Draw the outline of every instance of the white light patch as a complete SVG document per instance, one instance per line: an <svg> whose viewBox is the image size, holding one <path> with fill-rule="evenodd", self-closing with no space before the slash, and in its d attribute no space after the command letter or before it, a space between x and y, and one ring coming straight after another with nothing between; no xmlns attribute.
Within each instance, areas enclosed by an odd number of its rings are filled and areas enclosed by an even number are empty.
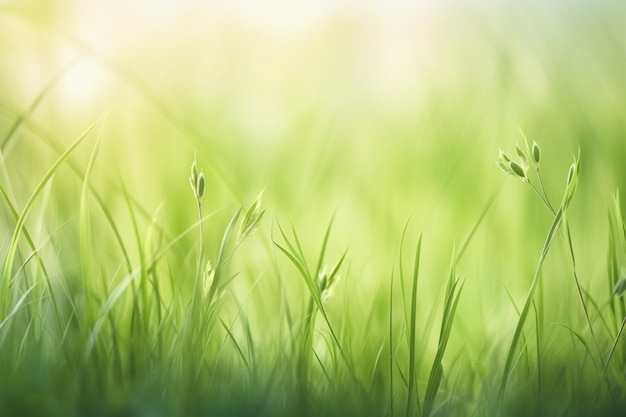
<svg viewBox="0 0 626 417"><path fill-rule="evenodd" d="M63 103L70 107L82 106L93 102L101 95L103 88L103 72L101 67L92 60L85 58L74 65L62 79L59 84L59 90Z"/></svg>

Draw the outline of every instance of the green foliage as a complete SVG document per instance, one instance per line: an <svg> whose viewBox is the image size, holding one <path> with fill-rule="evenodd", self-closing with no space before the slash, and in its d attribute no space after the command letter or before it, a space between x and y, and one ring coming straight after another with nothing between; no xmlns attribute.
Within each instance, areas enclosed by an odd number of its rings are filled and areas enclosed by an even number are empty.
<svg viewBox="0 0 626 417"><path fill-rule="evenodd" d="M72 1L39 5L8 3L0 5L0 257L0 416L109 416L433 416L624 415L626 408L626 276L626 231L622 196L614 190L626 187L623 169L626 97L623 92L626 8L603 1L577 5L517 6L456 9L454 4L427 10L408 5L381 13L372 5L310 14L252 13L236 7L186 3L146 14L108 4L96 9ZM498 146L497 167L533 193L524 193L499 175L491 159ZM511 140L517 122L529 133Z"/></svg>

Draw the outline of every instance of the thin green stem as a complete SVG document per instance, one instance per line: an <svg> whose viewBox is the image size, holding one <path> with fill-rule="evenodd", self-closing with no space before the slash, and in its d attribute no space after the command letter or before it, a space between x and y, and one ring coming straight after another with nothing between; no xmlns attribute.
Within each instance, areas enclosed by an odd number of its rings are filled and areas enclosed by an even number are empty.
<svg viewBox="0 0 626 417"><path fill-rule="evenodd" d="M610 363L613 356L618 343L622 335L623 331L626 326L626 317L625 315L622 321L618 332L615 338L608 355L605 363L603 367L603 375L606 375Z"/></svg>
<svg viewBox="0 0 626 417"><path fill-rule="evenodd" d="M546 196L540 192L534 184L529 180L525 181L530 185L533 190L542 201L544 204L546 206L553 216L556 215L556 211L553 208Z"/></svg>
<svg viewBox="0 0 626 417"><path fill-rule="evenodd" d="M600 359L600 363L602 363L602 354L594 331L591 322L587 307L579 280L576 268L576 262L574 253L573 242L572 244L570 229L566 217L564 220L564 227L561 231L561 235L567 243L569 251L572 267L573 274L578 294L584 313L586 321L588 326L598 355Z"/></svg>
<svg viewBox="0 0 626 417"><path fill-rule="evenodd" d="M597 352L601 359L601 353L598 342L589 317L588 310L580 284L577 271L574 251L569 228L565 218L564 219L565 227L560 229L559 233L567 246L569 255L571 261L573 274L578 295L582 306L586 321L588 326ZM533 184L529 180L528 183L534 191L540 198L549 211L554 215L556 214L547 197L538 168L537 170L537 176L539 180L541 191Z"/></svg>
<svg viewBox="0 0 626 417"><path fill-rule="evenodd" d="M554 215L556 212L553 207L550 203L546 192L538 166L536 166L536 173L540 188L543 195L544 199L543 199L546 204L548 208Z"/></svg>
<svg viewBox="0 0 626 417"><path fill-rule="evenodd" d="M198 265L198 270L200 271L202 267L203 253L203 235L204 237L203 228L202 203L198 198L197 200L197 208L199 223L199 242Z"/></svg>
<svg viewBox="0 0 626 417"><path fill-rule="evenodd" d="M198 318L198 312L200 304L201 282L203 278L202 264L203 258L203 226L202 207L200 199L196 194L196 204L199 221L198 225L199 229L199 241L197 265L194 287L192 302L192 320L196 321Z"/></svg>

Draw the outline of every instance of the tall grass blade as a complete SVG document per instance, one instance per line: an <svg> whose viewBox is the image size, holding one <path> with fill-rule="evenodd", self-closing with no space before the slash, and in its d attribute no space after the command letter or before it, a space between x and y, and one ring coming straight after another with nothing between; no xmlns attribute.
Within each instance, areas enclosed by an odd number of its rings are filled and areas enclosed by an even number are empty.
<svg viewBox="0 0 626 417"><path fill-rule="evenodd" d="M323 241L315 271L315 276L319 276L322 269L323 265L324 258L330 234L334 220L334 214L330 220L325 233Z"/></svg>
<svg viewBox="0 0 626 417"><path fill-rule="evenodd" d="M545 241L542 250L535 272L531 286L528 292L518 320L510 346L508 350L502 376L498 397L500 403L503 401L511 371L517 346L522 333L523 328L533 300L534 293L538 283L541 268L554 239L561 225L563 217L563 206L558 211L552 223Z"/></svg>
<svg viewBox="0 0 626 417"><path fill-rule="evenodd" d="M427 385L424 400L422 416L427 417L431 415L435 402L436 396L443 378L443 367L442 362L447 346L458 304L464 283L459 283L459 278L455 278L454 273L454 264L451 269L449 281L449 286L446 294L444 306L444 312L441 324L440 337L435 357Z"/></svg>
<svg viewBox="0 0 626 417"><path fill-rule="evenodd" d="M62 332L64 325L60 313L59 304L53 290L49 274L45 264L41 256L39 250L36 246L26 226L24 224L22 232L29 246L33 252L33 256L37 257L38 264L41 269L48 292L50 296L55 317L60 332ZM8 208L16 222L19 220L19 214L15 208L3 186L0 184L0 191Z"/></svg>
<svg viewBox="0 0 626 417"><path fill-rule="evenodd" d="M101 128L85 171L80 202L79 235L80 258L84 305L84 319L89 327L92 323L94 315L94 309L92 305L91 282L91 276L93 272L91 262L92 246L90 214L88 201L89 195L89 186L92 172L98 153L102 136L102 128Z"/></svg>
<svg viewBox="0 0 626 417"><path fill-rule="evenodd" d="M230 327L220 318L219 319L219 320L222 326L227 333L228 337L232 342L235 348L246 367L246 368L250 368L250 366L249 362L240 345L237 341Z"/></svg>
<svg viewBox="0 0 626 417"><path fill-rule="evenodd" d="M603 375L606 375L610 364L613 357L619 341L626 326L626 316L624 316L619 329L612 344L606 360L602 371Z"/></svg>
<svg viewBox="0 0 626 417"><path fill-rule="evenodd" d="M0 322L0 329L1 331L4 327L4 326L8 324L11 318L19 311L26 299L28 295L36 286L36 284L33 284L17 301L13 307L13 309L4 318L2 322Z"/></svg>
<svg viewBox="0 0 626 417"><path fill-rule="evenodd" d="M416 369L415 371L416 337L417 291L422 241L422 235L420 234L417 244L415 254L413 274L411 298L411 312L409 326L409 370L408 381L409 383L406 413L407 417L411 416L413 413L413 403L417 397L418 409L420 408L419 401L419 394L416 390Z"/></svg>
<svg viewBox="0 0 626 417"><path fill-rule="evenodd" d="M393 311L394 304L393 301L394 275L394 271L392 268L392 272L390 280L389 295L389 376L389 397L390 417L394 417L394 371L394 358L393 325L394 318Z"/></svg>

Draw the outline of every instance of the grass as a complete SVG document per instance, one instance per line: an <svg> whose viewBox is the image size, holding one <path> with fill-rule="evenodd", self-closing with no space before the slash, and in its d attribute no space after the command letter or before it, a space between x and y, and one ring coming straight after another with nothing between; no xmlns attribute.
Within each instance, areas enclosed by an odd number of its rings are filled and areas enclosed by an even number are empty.
<svg viewBox="0 0 626 417"><path fill-rule="evenodd" d="M390 21L372 5L311 25L298 21L299 33L256 16L251 26L243 10L185 4L170 21L105 6L101 12L115 20L120 31L93 42L97 26L89 8L70 2L50 6L50 16L13 4L0 5L0 161L0 370L0 416L396 416L623 415L626 410L626 343L626 224L623 219L625 113L623 9L614 5L492 6L482 12L467 4L403 9ZM414 24L423 15L430 23Z"/></svg>

